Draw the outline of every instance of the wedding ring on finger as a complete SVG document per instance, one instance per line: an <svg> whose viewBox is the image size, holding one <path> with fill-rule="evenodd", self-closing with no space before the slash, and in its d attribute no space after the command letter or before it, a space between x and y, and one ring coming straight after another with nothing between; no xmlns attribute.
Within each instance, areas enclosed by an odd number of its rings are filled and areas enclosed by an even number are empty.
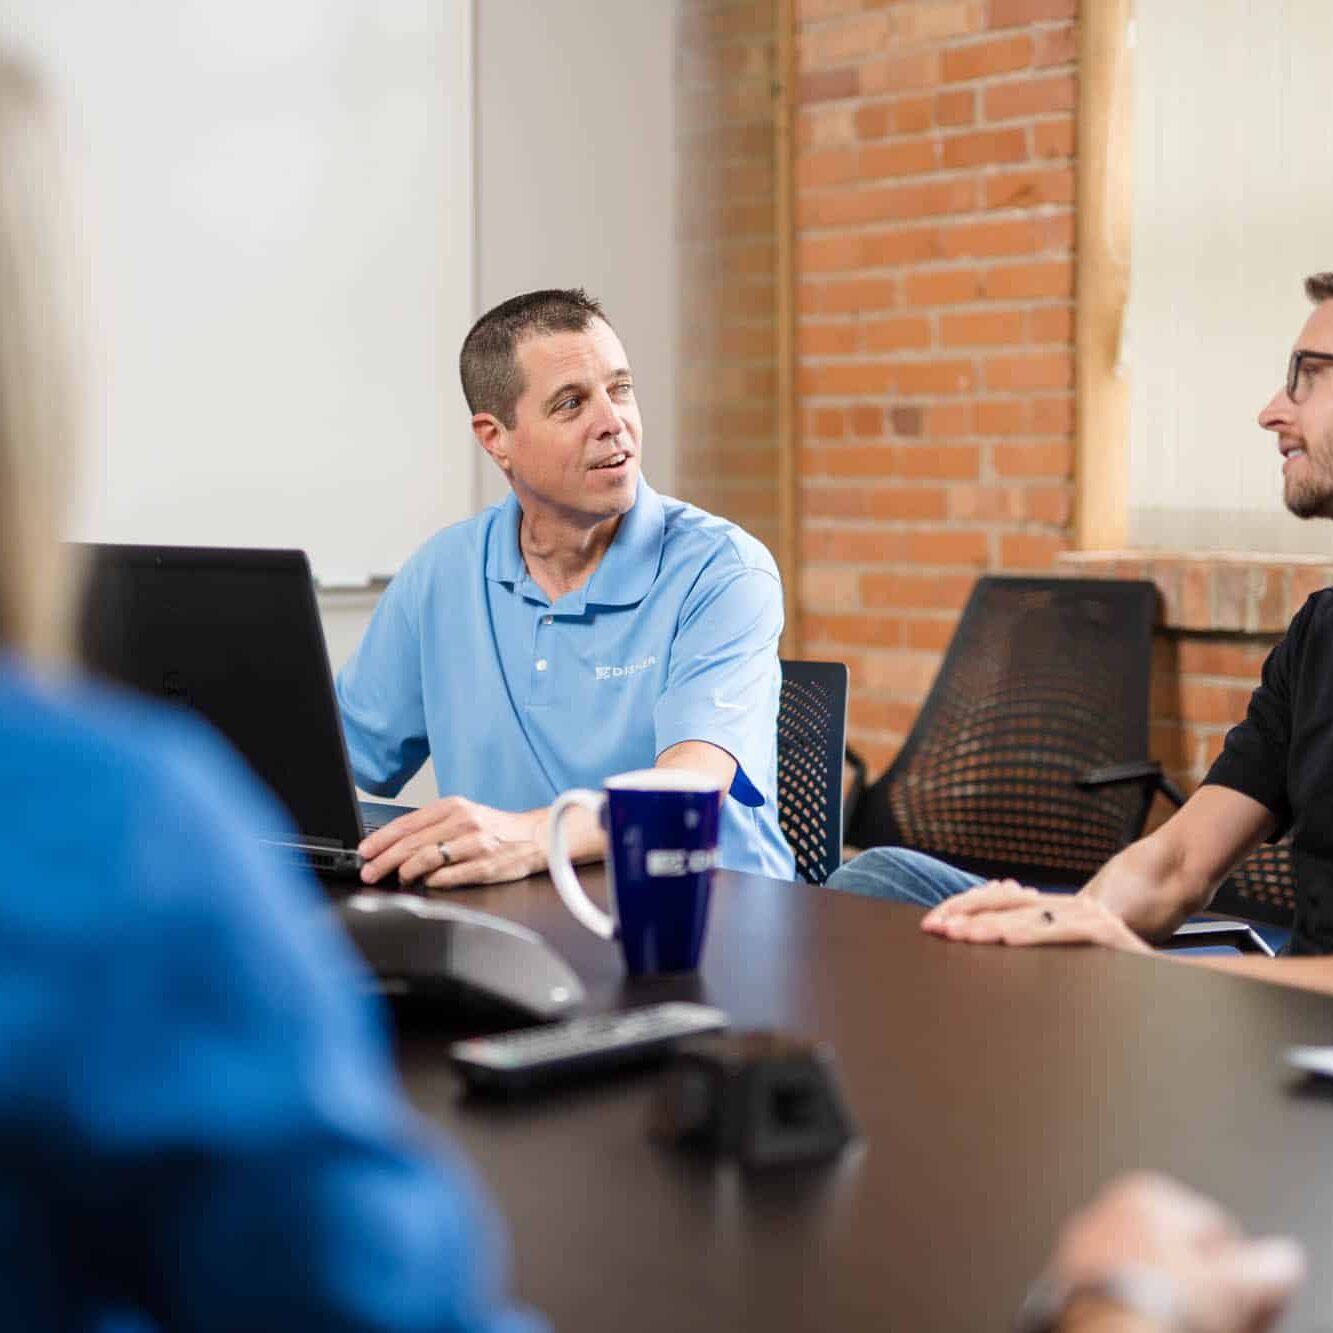
<svg viewBox="0 0 1333 1333"><path fill-rule="evenodd" d="M441 868L447 867L452 864L454 859L446 842L442 841L435 844L441 858Z"/></svg>

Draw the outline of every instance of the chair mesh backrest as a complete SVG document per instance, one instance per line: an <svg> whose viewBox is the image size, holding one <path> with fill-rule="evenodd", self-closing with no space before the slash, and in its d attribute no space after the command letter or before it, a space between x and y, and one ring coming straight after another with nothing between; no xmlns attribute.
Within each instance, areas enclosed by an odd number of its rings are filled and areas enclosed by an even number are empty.
<svg viewBox="0 0 1333 1333"><path fill-rule="evenodd" d="M842 842L843 761L845 749L848 670L842 663L783 660L781 664L783 678L777 726L777 780L780 827L794 854L797 873L808 882L822 884L841 864Z"/></svg>
<svg viewBox="0 0 1333 1333"><path fill-rule="evenodd" d="M898 758L863 797L847 839L856 846L899 845L916 848L982 874L1009 874L1038 884L1081 884L1137 831L1143 811L1142 788L1132 783L1084 792L1075 780L1093 768L1147 759L1149 673L1156 590L1146 581L984 578L975 586L932 689Z"/></svg>
<svg viewBox="0 0 1333 1333"><path fill-rule="evenodd" d="M1290 927L1294 919L1296 904L1296 877L1289 839L1274 844L1261 846L1242 862L1218 890L1210 907L1213 912L1270 925Z"/></svg>

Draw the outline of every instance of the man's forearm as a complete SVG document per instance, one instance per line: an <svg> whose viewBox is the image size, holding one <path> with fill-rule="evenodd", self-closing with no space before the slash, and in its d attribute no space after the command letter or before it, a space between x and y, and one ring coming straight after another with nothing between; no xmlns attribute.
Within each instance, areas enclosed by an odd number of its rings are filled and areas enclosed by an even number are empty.
<svg viewBox="0 0 1333 1333"><path fill-rule="evenodd" d="M1165 828L1129 846L1110 860L1082 890L1120 917L1137 934L1154 943L1168 938L1191 914L1206 905L1212 886L1192 872L1178 839L1162 838Z"/></svg>

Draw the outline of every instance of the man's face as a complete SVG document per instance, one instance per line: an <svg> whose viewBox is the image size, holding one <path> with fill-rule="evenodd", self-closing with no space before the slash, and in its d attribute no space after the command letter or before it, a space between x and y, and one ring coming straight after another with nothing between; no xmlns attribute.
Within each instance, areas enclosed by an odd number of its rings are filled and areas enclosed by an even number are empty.
<svg viewBox="0 0 1333 1333"><path fill-rule="evenodd" d="M1276 433L1283 460L1284 503L1296 517L1333 517L1333 362L1303 358L1293 395L1285 384L1258 415L1259 425ZM1333 301L1323 301L1306 322L1294 350L1333 354Z"/></svg>
<svg viewBox="0 0 1333 1333"><path fill-rule="evenodd" d="M526 514L542 511L547 515L581 523L593 523L628 512L634 505L640 462L642 428L627 357L613 329L595 318L585 330L530 337L518 345L517 356L524 383L511 430L484 413L474 418L474 431L510 480Z"/></svg>

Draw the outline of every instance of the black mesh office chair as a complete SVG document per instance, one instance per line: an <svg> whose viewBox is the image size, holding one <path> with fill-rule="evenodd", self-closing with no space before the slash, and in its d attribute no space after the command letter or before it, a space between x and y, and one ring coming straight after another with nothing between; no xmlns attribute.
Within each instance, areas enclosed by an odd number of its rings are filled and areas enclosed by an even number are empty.
<svg viewBox="0 0 1333 1333"><path fill-rule="evenodd" d="M1177 790L1147 758L1149 679L1156 587L1147 581L985 577L978 580L915 725L895 761L873 785L864 788L864 764L859 764L857 801L848 821L847 841L859 848L892 845L915 848L978 874L1013 876L1027 883L1048 886L1080 886L1114 853L1141 833L1156 790Z"/></svg>
<svg viewBox="0 0 1333 1333"><path fill-rule="evenodd" d="M809 883L823 884L841 863L843 820L843 761L846 738L848 668L837 662L782 660L781 666L783 678L777 726L777 777L780 826L794 854L797 873Z"/></svg>

